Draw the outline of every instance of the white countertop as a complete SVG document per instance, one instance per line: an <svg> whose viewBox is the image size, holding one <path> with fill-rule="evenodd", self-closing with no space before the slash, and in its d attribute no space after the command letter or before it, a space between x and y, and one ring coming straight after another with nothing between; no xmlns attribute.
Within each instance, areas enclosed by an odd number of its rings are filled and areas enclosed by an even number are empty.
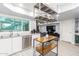
<svg viewBox="0 0 79 59"><path fill-rule="evenodd" d="M35 33L33 34L29 32L0 32L0 39L6 39L10 38L21 37L29 35L35 36L33 35L40 35L40 33Z"/></svg>

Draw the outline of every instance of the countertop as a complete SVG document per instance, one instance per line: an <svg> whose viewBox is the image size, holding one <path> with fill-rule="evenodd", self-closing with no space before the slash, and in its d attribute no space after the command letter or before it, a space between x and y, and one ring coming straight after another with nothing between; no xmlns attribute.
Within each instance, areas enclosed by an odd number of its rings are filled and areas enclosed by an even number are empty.
<svg viewBox="0 0 79 59"><path fill-rule="evenodd" d="M5 36L0 36L0 39L4 39L13 38L20 37L24 37L28 35L35 36L33 35L38 35L39 34L40 36L40 33L34 33L36 34L32 34L20 35L15 35L11 36L7 35L8 36L3 35Z"/></svg>
<svg viewBox="0 0 79 59"><path fill-rule="evenodd" d="M16 36L4 36L0 37L0 39L5 39L12 38L21 37L28 36L26 35L18 35ZM30 35L29 33L28 35Z"/></svg>

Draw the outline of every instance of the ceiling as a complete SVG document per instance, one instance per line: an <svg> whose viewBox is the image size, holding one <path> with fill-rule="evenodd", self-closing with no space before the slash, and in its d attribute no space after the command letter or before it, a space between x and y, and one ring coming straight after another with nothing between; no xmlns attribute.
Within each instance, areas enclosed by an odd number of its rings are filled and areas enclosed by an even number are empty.
<svg viewBox="0 0 79 59"><path fill-rule="evenodd" d="M36 4L34 3L21 3L23 4L19 3L10 3L14 6L15 6L23 8L28 11L33 11L33 6Z"/></svg>
<svg viewBox="0 0 79 59"><path fill-rule="evenodd" d="M30 9L28 7L27 9L19 7L19 4L15 4L11 3L6 4L0 3L0 14L5 14L15 16L25 18L32 19L34 18L30 16L31 14L30 13L33 9L28 10ZM27 4L29 3L25 4L22 4L27 7L28 5L31 9L33 4ZM27 11L27 15L26 13ZM16 9L16 7L17 7L17 8ZM20 14L20 12L21 12L21 13ZM22 14L22 12L23 12L23 13ZM26 14L23 14L24 13Z"/></svg>
<svg viewBox="0 0 79 59"><path fill-rule="evenodd" d="M61 13L75 8L79 6L79 4L77 3L52 3L48 4L49 7L53 9L59 13Z"/></svg>
<svg viewBox="0 0 79 59"><path fill-rule="evenodd" d="M28 18L29 20L29 18L33 19L33 14L34 8L32 7L36 4L34 3L10 3L6 4L0 3L0 13L5 14L16 16L24 18ZM65 17L66 14L67 16L66 17L72 13L72 14L76 13L75 14L75 17L77 13L78 15L79 10L78 12L79 7L78 9L79 4L75 3L50 3L48 4L47 2L47 6L48 6L52 9L56 11L61 15L59 16ZM77 11L76 12L76 10L77 10ZM73 13L73 12L74 12L75 13ZM65 16L62 16L63 15ZM73 16L73 15L72 15L72 16Z"/></svg>
<svg viewBox="0 0 79 59"><path fill-rule="evenodd" d="M65 12L59 14L59 18L60 20L64 20L72 18L75 19L75 18L79 18L79 7L76 8Z"/></svg>

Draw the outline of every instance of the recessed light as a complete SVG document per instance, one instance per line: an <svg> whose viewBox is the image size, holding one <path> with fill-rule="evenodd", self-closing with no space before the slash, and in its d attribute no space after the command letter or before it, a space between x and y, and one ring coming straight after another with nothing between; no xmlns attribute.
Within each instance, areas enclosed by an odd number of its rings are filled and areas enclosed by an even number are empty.
<svg viewBox="0 0 79 59"><path fill-rule="evenodd" d="M23 7L23 4L19 3L18 5L21 7Z"/></svg>

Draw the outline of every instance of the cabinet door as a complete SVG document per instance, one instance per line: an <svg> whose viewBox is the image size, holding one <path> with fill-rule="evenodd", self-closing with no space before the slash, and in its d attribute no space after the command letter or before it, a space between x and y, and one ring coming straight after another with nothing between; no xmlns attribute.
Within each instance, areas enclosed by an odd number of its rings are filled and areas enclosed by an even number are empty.
<svg viewBox="0 0 79 59"><path fill-rule="evenodd" d="M13 43L13 53L17 52L22 50L22 37L17 37L12 39Z"/></svg>
<svg viewBox="0 0 79 59"><path fill-rule="evenodd" d="M11 43L11 39L1 39L0 42L0 54L7 54L11 53L12 49L11 50L12 46Z"/></svg>

